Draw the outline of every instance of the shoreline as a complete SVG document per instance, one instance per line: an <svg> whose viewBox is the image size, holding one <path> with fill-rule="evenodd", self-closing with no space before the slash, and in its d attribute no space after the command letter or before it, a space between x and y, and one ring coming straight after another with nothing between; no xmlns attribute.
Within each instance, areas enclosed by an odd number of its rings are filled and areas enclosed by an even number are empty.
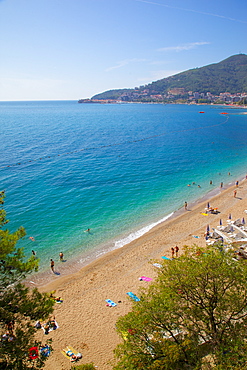
<svg viewBox="0 0 247 370"><path fill-rule="evenodd" d="M247 201L245 197L247 186L247 180L240 180L237 192L237 198L233 197L234 184L227 185L215 195L208 199L203 198L188 206L188 210L181 209L176 212L166 221L157 225L147 233L123 247L114 250L102 256L72 275L64 276L38 289L45 292L56 290L56 296L61 296L63 303L55 305L54 314L59 325L59 329L49 334L49 338L53 339L54 352L45 365L45 369L52 370L59 368L66 370L70 370L70 363L61 353L61 349L70 345L82 353L83 357L78 364L83 364L92 362L102 370L112 370L113 351L120 340L115 330L115 324L118 317L127 313L131 308L131 302L126 294L129 290L138 295L140 288L147 287L149 283L139 280L139 276L146 276L155 279L157 269L151 264L155 262L162 263L162 256L171 257L170 247L177 245L181 253L184 245L191 245L206 246L204 235L208 224L212 227L217 227L221 218L225 226L230 212L233 220L245 216L244 210L247 209ZM207 217L203 215L207 201L214 207L218 207L220 213L216 215L210 213ZM117 307L107 307L105 300L110 299L117 303Z"/></svg>
<svg viewBox="0 0 247 370"><path fill-rule="evenodd" d="M40 288L50 284L50 283L59 284L59 280L67 277L69 278L78 273L86 267L114 251L120 249L151 232L155 227L161 226L165 223L183 214L184 209L183 206L174 210L156 221L152 221L148 224L132 232L130 232L124 236L106 244L96 247L91 251L85 252L81 255L78 255L73 259L69 261L65 260L66 264L58 262L55 263L55 271L58 270L54 275L51 271L50 268L34 274L28 277L25 282L27 286ZM187 203L192 208L201 203L206 202L215 196L219 195L223 191L234 185L234 179L225 184L223 188L215 187L198 198ZM243 176L237 179L240 182L244 180Z"/></svg>

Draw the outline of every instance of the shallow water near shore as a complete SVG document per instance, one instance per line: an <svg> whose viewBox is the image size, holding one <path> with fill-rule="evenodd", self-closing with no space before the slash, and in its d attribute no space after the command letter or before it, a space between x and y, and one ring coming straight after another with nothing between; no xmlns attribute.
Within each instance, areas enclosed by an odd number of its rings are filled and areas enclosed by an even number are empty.
<svg viewBox="0 0 247 370"><path fill-rule="evenodd" d="M1 133L2 155L0 159L1 175L1 188L6 190L5 207L9 221L8 228L12 231L21 226L25 227L27 235L19 244L24 247L27 256L34 249L40 261L40 274L36 276L34 282L38 284L75 271L106 252L120 247L138 237L182 207L186 200L189 204L219 190L220 181L224 183L224 187L245 176L247 167L247 148L245 144L247 131L245 110L227 107L203 106L204 115L200 113L202 107L183 105L129 104L102 105L98 104L79 104L74 101L49 102L0 102L0 108L4 130ZM55 259L55 268L59 274L54 276L49 270L50 258ZM59 262L59 251L63 251L66 262ZM31 235L35 240L28 239Z"/></svg>

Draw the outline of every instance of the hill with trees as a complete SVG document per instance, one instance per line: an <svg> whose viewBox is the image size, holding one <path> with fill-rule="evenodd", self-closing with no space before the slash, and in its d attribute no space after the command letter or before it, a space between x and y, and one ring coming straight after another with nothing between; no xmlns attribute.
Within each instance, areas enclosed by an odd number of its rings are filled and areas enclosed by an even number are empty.
<svg viewBox="0 0 247 370"><path fill-rule="evenodd" d="M111 90L95 95L91 99L91 101L98 100L112 100L135 101L147 101L152 96L159 94L165 97L174 91L176 96L184 97L188 95L189 92L197 92L200 94L206 94L209 92L214 95L218 95L225 92L232 94L247 92L247 55L243 54L239 54L230 57L218 63L208 65L200 68L196 68L165 78L159 80L138 88L130 89L121 89Z"/></svg>

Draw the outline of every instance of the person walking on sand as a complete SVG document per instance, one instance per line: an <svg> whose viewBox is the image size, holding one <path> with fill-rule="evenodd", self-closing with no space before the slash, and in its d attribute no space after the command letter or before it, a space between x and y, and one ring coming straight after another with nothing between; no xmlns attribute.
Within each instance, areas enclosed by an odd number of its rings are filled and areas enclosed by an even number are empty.
<svg viewBox="0 0 247 370"><path fill-rule="evenodd" d="M236 198L237 190L234 190L234 198Z"/></svg>
<svg viewBox="0 0 247 370"><path fill-rule="evenodd" d="M187 205L188 205L186 201L184 204L185 211L186 209L187 211Z"/></svg>
<svg viewBox="0 0 247 370"><path fill-rule="evenodd" d="M60 261L63 261L63 258L64 256L62 252L59 253Z"/></svg>
<svg viewBox="0 0 247 370"><path fill-rule="evenodd" d="M175 251L173 247L171 248L172 260L174 257L174 253Z"/></svg>
<svg viewBox="0 0 247 370"><path fill-rule="evenodd" d="M55 263L54 263L53 259L50 259L50 266L53 273L54 273L54 267Z"/></svg>
<svg viewBox="0 0 247 370"><path fill-rule="evenodd" d="M177 245L175 248L176 257L178 257L178 255L179 247Z"/></svg>

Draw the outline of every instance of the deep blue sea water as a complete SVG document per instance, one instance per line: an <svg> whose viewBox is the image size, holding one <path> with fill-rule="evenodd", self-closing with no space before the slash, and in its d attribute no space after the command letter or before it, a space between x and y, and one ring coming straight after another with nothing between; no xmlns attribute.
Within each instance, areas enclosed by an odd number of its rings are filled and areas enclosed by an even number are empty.
<svg viewBox="0 0 247 370"><path fill-rule="evenodd" d="M75 101L43 101L41 102L0 102L1 128L0 185L6 191L5 208L10 221L7 226L12 232L20 226L25 226L27 235L18 245L24 247L26 255L30 255L32 250L36 251L40 261L40 271L47 275L50 258L54 259L62 275L76 270L106 251L119 247L140 235L181 207L185 201L190 203L195 201L214 189L218 189L221 181L228 184L245 176L247 169L247 119L246 110L219 106L174 105L150 104L79 104ZM59 251L64 253L67 262L59 265ZM29 240L30 236L34 237L35 241ZM91 232L85 232L89 227Z"/></svg>

